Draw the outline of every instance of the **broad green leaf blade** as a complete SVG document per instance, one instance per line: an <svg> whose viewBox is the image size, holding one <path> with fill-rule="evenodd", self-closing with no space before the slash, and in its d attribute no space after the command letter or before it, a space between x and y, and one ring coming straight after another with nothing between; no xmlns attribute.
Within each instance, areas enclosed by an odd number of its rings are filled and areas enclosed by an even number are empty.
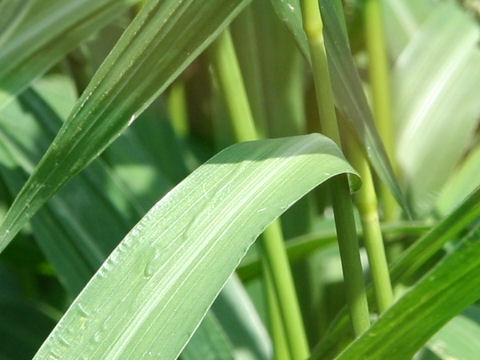
<svg viewBox="0 0 480 360"><path fill-rule="evenodd" d="M380 137L375 127L371 111L362 88L362 84L355 66L351 53L344 25L344 18L341 7L337 6L336 1L327 0L320 1L324 26L325 42L329 63L329 69L337 108L345 115L349 126L353 129L359 140L363 145L368 158L378 175L387 186L406 213L410 213L409 208L392 168ZM294 35L300 45L301 50L305 48L306 37L303 31L300 2L296 0L289 0L283 1L271 0L281 19ZM311 58L308 51L307 59Z"/></svg>
<svg viewBox="0 0 480 360"><path fill-rule="evenodd" d="M477 226L464 240L453 253L431 271L380 317L378 321L374 324L339 356L338 360L355 359L387 359L397 360L410 359L425 343L432 336L449 320L480 298L480 231Z"/></svg>
<svg viewBox="0 0 480 360"><path fill-rule="evenodd" d="M0 49L6 41L7 41L18 25L22 22L24 18L28 13L33 3L33 0L11 0L7 1L2 1L0 4Z"/></svg>
<svg viewBox="0 0 480 360"><path fill-rule="evenodd" d="M83 40L100 28L110 22L117 16L139 0L42 0L14 1L9 0L2 2L7 4L21 3L22 7L18 9L16 16L6 29L5 40L0 35L0 109L10 101L32 81L58 62L65 54L72 50ZM2 5L1 11L5 6L9 8L13 5ZM0 19L3 20L3 12Z"/></svg>
<svg viewBox="0 0 480 360"><path fill-rule="evenodd" d="M154 160L150 163L143 162L122 169L121 173L132 178L125 186L120 186L123 179L99 159L71 182L45 207L40 210L31 220L33 235L43 252L56 269L61 282L72 297L77 295L125 234L148 209L137 203L137 199L141 199L145 190L152 196L157 198L165 193L165 187L158 186L158 181L163 178L162 172L155 171ZM0 113L0 172L5 179L13 193L19 192L21 185L27 178L39 156L48 146L61 123L60 119L35 91L29 89L23 93ZM202 324L198 330L199 334L197 339L212 339L208 346L198 340L186 346L190 354L204 354L216 346L224 349L224 353L232 353L217 332L223 332L220 326L213 326L210 320L206 325ZM51 79L42 79L42 93L55 100L55 105L60 105L65 99L59 100L56 87L51 97ZM140 144L127 142L131 155L148 153ZM66 93L65 83L61 84L56 79L52 82ZM141 179L132 176L139 172L137 168L144 168ZM32 351L32 356L48 334L48 331ZM111 148L115 149L126 144L116 142ZM154 173L155 182L143 175ZM133 180L137 180L138 186L132 186ZM149 206L153 205L153 199L148 199ZM134 128L129 132L132 138Z"/></svg>
<svg viewBox="0 0 480 360"><path fill-rule="evenodd" d="M32 219L33 233L41 249L56 268L62 283L73 297L78 293L112 250L144 212L119 183L110 170L102 161L96 161L90 168L75 179ZM17 193L34 168L34 164L39 160L40 154L46 150L61 125L61 120L35 91L29 89L23 93L0 113L0 172L13 195Z"/></svg>
<svg viewBox="0 0 480 360"><path fill-rule="evenodd" d="M214 0L206 2L202 0L179 1L175 0L150 0L127 29L115 47L97 72L37 168L15 200L0 228L0 251L4 249L19 230L40 207L68 181L101 153L175 78L220 32L248 2L248 0Z"/></svg>
<svg viewBox="0 0 480 360"><path fill-rule="evenodd" d="M472 306L461 314L450 321L436 334L429 341L427 345L430 350L443 360L459 359L464 360L476 360L480 351L480 309L476 306Z"/></svg>
<svg viewBox="0 0 480 360"><path fill-rule="evenodd" d="M51 356L63 359L81 357L105 359L153 357L174 360L186 343L220 290L257 236L276 218L296 201L317 185L336 175L353 171L332 141L318 134L237 144L220 153L196 170L155 205L113 252L72 305L34 358L41 359Z"/></svg>
<svg viewBox="0 0 480 360"><path fill-rule="evenodd" d="M439 192L468 148L475 132L480 114L480 108L474 95L480 88L480 51L477 46L480 37L476 20L454 2L448 1L437 5L411 42L405 47L397 61L392 76L392 83L394 94L394 115L397 131L396 157L402 170L412 207L419 216L426 215L432 208Z"/></svg>

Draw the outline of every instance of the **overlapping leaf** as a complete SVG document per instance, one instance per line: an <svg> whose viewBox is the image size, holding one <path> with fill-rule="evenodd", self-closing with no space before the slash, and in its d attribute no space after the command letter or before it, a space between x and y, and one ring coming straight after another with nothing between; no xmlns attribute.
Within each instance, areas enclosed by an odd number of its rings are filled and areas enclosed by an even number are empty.
<svg viewBox="0 0 480 360"><path fill-rule="evenodd" d="M140 0L41 0L13 1L9 0L1 2L0 18L0 109L10 101L14 96L25 88L32 81L58 62L65 54L72 50L83 40L100 28L107 24L133 4Z"/></svg>
<svg viewBox="0 0 480 360"><path fill-rule="evenodd" d="M451 0L437 5L400 54L392 74L392 82L394 93L394 115L397 131L396 157L401 167L407 186L408 196L417 214L424 215L430 211L438 194L469 146L478 123L480 108L474 95L480 88L480 51L478 47L479 36L478 25L472 17ZM415 6L410 11L415 11Z"/></svg>
<svg viewBox="0 0 480 360"><path fill-rule="evenodd" d="M97 157L168 85L215 37L249 1L224 0L207 1L199 0L180 1L176 0L150 0L128 28L92 80L37 168L17 197L0 227L0 251L4 248L20 229L38 209L70 179Z"/></svg>
<svg viewBox="0 0 480 360"><path fill-rule="evenodd" d="M238 144L220 153L195 171L154 206L113 252L72 305L35 357L41 359L50 356L58 358L74 358L81 356L106 359L120 358L151 358L174 359L188 340L225 282L255 239L268 225L292 204L320 183L338 174L353 171L332 141L318 134Z"/></svg>
<svg viewBox="0 0 480 360"><path fill-rule="evenodd" d="M339 356L339 360L368 358L372 360L389 358L393 360L410 359L423 346L430 337L434 334L449 320L480 298L480 231L477 226L463 241L455 251L421 280L380 317L378 321L374 324Z"/></svg>
<svg viewBox="0 0 480 360"><path fill-rule="evenodd" d="M409 214L409 208L391 166L383 144L373 122L373 117L363 90L359 76L354 64L345 30L342 9L336 5L336 1L326 0L320 2L324 24L325 43L328 55L329 67L336 104L339 110L345 114L349 124L355 131L356 135L363 145L368 157L379 177L383 180L404 210ZM281 19L294 35L300 47L308 59L310 58L306 36L303 29L300 4L299 0L288 0L282 1L272 0L272 3Z"/></svg>

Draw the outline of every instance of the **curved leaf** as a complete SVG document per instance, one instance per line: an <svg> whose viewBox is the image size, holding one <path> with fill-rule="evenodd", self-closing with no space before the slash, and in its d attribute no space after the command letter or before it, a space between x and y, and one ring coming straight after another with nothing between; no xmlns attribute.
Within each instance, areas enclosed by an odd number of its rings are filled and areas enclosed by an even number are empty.
<svg viewBox="0 0 480 360"><path fill-rule="evenodd" d="M362 84L355 66L351 53L344 25L344 19L340 7L336 5L336 1L325 0L320 1L324 26L325 43L328 56L329 68L336 105L340 111L346 115L346 119L362 144L369 159L377 174L388 187L406 213L410 213L408 205L399 185L380 137L375 127L371 111L362 88ZM299 0L287 0L283 1L271 0L280 18L294 35L302 51L306 51L306 57L310 60L310 54L308 48L305 44L307 40L303 28L300 4Z"/></svg>
<svg viewBox="0 0 480 360"><path fill-rule="evenodd" d="M54 65L67 53L72 50L83 40L100 28L110 22L117 16L139 0L41 0L13 1L3 1L0 10L0 31L4 19L10 15L13 19L9 21L0 37L0 109L10 101L14 96L25 88L33 80ZM9 11L2 13L6 6ZM13 8L16 3L18 8Z"/></svg>
<svg viewBox="0 0 480 360"><path fill-rule="evenodd" d="M18 195L0 227L0 251L4 249L19 230L40 207L68 181L98 156L170 83L219 33L248 2L248 0L213 0L206 2L202 0L181 1L177 0L150 0L131 24L95 75L37 168Z"/></svg>
<svg viewBox="0 0 480 360"><path fill-rule="evenodd" d="M137 359L144 358L174 359L186 343L224 284L257 236L276 218L296 201L317 185L336 175L353 171L332 141L318 134L237 144L223 151L196 170L155 205L113 252L72 305L34 358L39 359L50 357L64 359L81 357L106 359L125 358Z"/></svg>

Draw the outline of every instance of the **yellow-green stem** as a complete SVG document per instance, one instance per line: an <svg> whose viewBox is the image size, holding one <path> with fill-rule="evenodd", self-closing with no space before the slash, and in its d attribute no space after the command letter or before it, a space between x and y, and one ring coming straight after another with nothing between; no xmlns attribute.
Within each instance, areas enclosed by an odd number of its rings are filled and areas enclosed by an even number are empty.
<svg viewBox="0 0 480 360"><path fill-rule="evenodd" d="M362 179L362 186L355 194L354 199L360 214L363 231L364 244L367 251L374 288L377 305L380 313L384 312L393 302L393 294L380 224L378 212L378 203L372 176L368 162L357 140L353 134L346 130L345 135L345 141L348 158L356 169Z"/></svg>
<svg viewBox="0 0 480 360"><path fill-rule="evenodd" d="M365 0L365 29L367 49L369 58L369 74L372 93L373 106L375 122L386 149L388 155L395 170L396 168L394 153L395 144L394 139L391 99L391 89L389 73L389 68L382 17L381 0ZM394 221L398 216L399 208L396 201L386 185L382 183L380 188L382 199L384 216L386 221Z"/></svg>
<svg viewBox="0 0 480 360"><path fill-rule="evenodd" d="M345 284L347 297L347 302L354 332L358 336L370 326L368 307L362 268L360 258L359 248L353 213L353 207L347 176L338 176L331 181L331 187L334 213ZM323 25L318 0L302 0L302 11L304 28L309 42L314 80L316 89L318 109L324 133L340 145L340 136L335 112L333 96L323 35Z"/></svg>
<svg viewBox="0 0 480 360"><path fill-rule="evenodd" d="M266 286L271 286L275 291L276 298L291 359L296 360L305 360L310 354L293 281L279 221L276 221L265 230L263 237L259 244L265 263L269 270L269 274L264 279L272 282ZM237 141L248 141L258 139L250 107L230 33L227 29L217 40L214 44L213 55L212 59L214 68L221 91L224 95L230 119ZM274 349L280 353L284 353L284 345Z"/></svg>

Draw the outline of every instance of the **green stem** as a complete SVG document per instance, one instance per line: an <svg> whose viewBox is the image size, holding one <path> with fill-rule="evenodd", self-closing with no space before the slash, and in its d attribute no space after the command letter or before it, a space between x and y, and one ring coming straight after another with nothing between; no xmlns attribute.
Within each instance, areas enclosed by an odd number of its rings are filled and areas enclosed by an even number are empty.
<svg viewBox="0 0 480 360"><path fill-rule="evenodd" d="M369 73L372 93L374 116L376 124L394 169L396 168L394 153L395 148L391 100L391 87L389 77L389 68L383 26L381 4L381 0L365 0L365 28L367 49L369 57ZM394 221L398 215L398 206L393 196L385 185L382 182L380 191L382 196L384 216L387 221Z"/></svg>
<svg viewBox="0 0 480 360"><path fill-rule="evenodd" d="M308 358L309 350L293 281L279 221L275 221L265 230L263 238L259 244L264 257L265 263L269 270L265 279L272 282L266 286L274 288L290 355L293 360L302 360ZM237 141L247 141L259 139L256 131L245 88L230 33L227 29L214 44L213 57L213 64L219 85L225 100ZM274 349L278 352L283 352L284 346Z"/></svg>
<svg viewBox="0 0 480 360"><path fill-rule="evenodd" d="M338 176L332 180L331 184L333 207L337 231L339 247L346 289L347 301L355 334L359 335L370 326L369 314L362 268L360 260L359 248L353 213L353 206L349 189L347 176ZM327 56L324 43L322 18L317 0L302 0L302 11L304 28L309 42L312 59L312 66L320 118L322 123L322 128L327 136L340 144L340 140L328 67Z"/></svg>
<svg viewBox="0 0 480 360"><path fill-rule="evenodd" d="M378 213L378 203L372 176L368 162L361 148L354 135L346 130L345 135L345 141L348 157L352 164L358 171L362 180L362 185L355 195L355 202L359 211L361 219L364 237L364 243L368 255L373 283L378 309L380 313L384 312L393 302L394 298L390 278Z"/></svg>
<svg viewBox="0 0 480 360"><path fill-rule="evenodd" d="M185 83L181 80L177 80L171 87L168 97L168 105L172 126L179 137L183 138L187 136L189 131L186 94Z"/></svg>

